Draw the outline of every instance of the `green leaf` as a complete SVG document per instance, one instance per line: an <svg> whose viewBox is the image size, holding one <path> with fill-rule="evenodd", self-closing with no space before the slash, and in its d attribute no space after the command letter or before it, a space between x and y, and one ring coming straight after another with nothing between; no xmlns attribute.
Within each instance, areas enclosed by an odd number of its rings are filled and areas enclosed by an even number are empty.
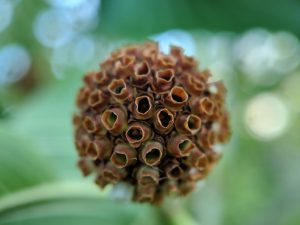
<svg viewBox="0 0 300 225"><path fill-rule="evenodd" d="M14 129L15 130L34 142L38 146L40 154L44 155L53 166L61 178L68 178L81 177L81 175L76 167L77 156L73 142L72 116L75 111L75 101L76 93L79 88L81 80L80 76L75 73L76 77L74 74L66 79L53 82L51 85L43 87L35 92L27 101L25 104L15 110L11 124Z"/></svg>
<svg viewBox="0 0 300 225"><path fill-rule="evenodd" d="M8 128L0 130L0 197L8 193L25 188L27 188L35 185L53 180L55 176L48 163L46 158L44 158L37 154L30 142L30 141L24 139L13 134L12 130ZM4 126L2 123L0 127Z"/></svg>
<svg viewBox="0 0 300 225"><path fill-rule="evenodd" d="M38 187L9 196L4 199L0 200L0 225L51 225L49 224L62 225L70 224L75 225L103 225L125 225L130 224L135 225L141 224L145 225L166 224L170 223L160 208L147 205L136 204L125 202L115 201L103 198L103 192L99 192L95 185L89 185L79 182L70 182L51 184Z"/></svg>

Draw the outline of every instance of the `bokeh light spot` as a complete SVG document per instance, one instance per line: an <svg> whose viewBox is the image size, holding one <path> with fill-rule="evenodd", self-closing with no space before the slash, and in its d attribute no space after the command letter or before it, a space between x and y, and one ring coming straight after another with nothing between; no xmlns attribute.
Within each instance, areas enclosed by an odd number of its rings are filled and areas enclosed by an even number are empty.
<svg viewBox="0 0 300 225"><path fill-rule="evenodd" d="M263 93L251 99L246 108L245 117L245 122L246 126L250 132L252 134L256 137L260 139L267 140L276 138L283 134L287 127L289 118L288 112L287 108L281 99L275 95L271 93Z"/></svg>

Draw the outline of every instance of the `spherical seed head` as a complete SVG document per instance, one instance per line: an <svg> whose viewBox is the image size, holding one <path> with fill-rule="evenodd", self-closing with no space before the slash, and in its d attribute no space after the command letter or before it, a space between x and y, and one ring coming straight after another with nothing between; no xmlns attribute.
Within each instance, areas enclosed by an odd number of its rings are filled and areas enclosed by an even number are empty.
<svg viewBox="0 0 300 225"><path fill-rule="evenodd" d="M192 191L197 181L204 178L220 158L220 153L214 148L228 141L230 136L230 128L228 114L224 106L226 90L222 82L209 83L210 71L199 71L197 61L192 57L185 56L181 48L173 46L167 56L159 51L157 43L148 42L144 44L128 46L115 51L103 62L99 71L87 73L84 77L84 86L78 91L77 104L79 111L74 117L73 122L75 129L75 144L80 158L78 164L84 175L95 174L95 182L102 188L109 184L115 184L119 182L125 182L135 187L133 201L146 202L154 204L161 203L164 197L170 194L185 195Z"/></svg>

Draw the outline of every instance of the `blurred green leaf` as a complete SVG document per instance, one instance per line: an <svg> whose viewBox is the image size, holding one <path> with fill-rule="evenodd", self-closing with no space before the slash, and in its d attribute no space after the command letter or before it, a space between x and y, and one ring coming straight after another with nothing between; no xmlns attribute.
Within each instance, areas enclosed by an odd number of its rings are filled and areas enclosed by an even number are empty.
<svg viewBox="0 0 300 225"><path fill-rule="evenodd" d="M75 101L76 93L79 88L81 80L80 76L75 73L77 75L72 74L67 78L63 80L57 80L47 86L42 87L31 96L24 105L16 109L12 115L13 119L11 122L12 128L37 144L40 154L44 155L55 168L56 172L63 178L76 176L81 178L81 175L76 168L76 164L77 156L74 148L73 139L72 116L75 111Z"/></svg>
<svg viewBox="0 0 300 225"><path fill-rule="evenodd" d="M4 129L4 125L1 123L0 136L0 197L10 192L33 186L41 183L48 182L54 179L55 176L48 163L46 158L44 158L37 154L37 151L34 151L34 147L31 145L30 141L17 136L8 128Z"/></svg>
<svg viewBox="0 0 300 225"><path fill-rule="evenodd" d="M168 225L170 222L164 213L159 208L147 205L135 204L124 202L118 202L103 198L100 193L94 185L89 186L79 182L70 182L66 183L60 183L43 186L9 196L5 199L0 200L0 224L3 225L48 225L52 224L59 225L64 225L68 224L77 225L97 225L125 225L129 224L136 225L140 224L147 225L163 224Z"/></svg>

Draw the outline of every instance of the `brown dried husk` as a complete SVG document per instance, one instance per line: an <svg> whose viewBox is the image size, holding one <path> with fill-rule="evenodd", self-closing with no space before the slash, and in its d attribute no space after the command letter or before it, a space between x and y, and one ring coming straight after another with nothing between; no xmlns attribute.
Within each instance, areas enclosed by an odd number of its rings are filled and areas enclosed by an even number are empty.
<svg viewBox="0 0 300 225"><path fill-rule="evenodd" d="M73 123L75 128L75 145L80 158L78 164L84 175L96 174L95 183L102 188L109 184L115 184L119 182L125 182L135 187L133 201L148 202L154 204L162 203L164 197L171 194L181 196L190 193L198 180L204 179L222 155L214 150L216 144L224 143L228 141L230 137L229 117L224 105L226 90L222 82L209 83L208 80L211 75L208 71L199 71L197 61L192 57L185 56L181 48L172 46L169 56L160 52L156 42L148 42L143 44L124 47L115 51L102 63L99 71L89 72L83 77L84 85L78 92L77 101L79 112L74 115ZM190 118L197 122L189 124Z"/></svg>

